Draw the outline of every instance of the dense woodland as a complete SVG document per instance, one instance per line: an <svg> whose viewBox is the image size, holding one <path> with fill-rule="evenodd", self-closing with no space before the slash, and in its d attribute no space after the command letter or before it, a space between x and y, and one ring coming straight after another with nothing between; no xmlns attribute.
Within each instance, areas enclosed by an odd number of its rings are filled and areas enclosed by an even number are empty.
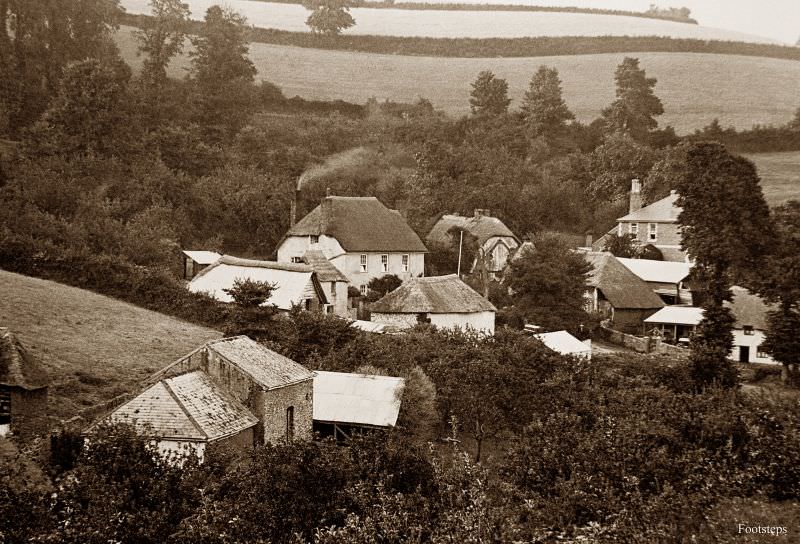
<svg viewBox="0 0 800 544"><path fill-rule="evenodd" d="M275 445L242 455L222 451L203 465L162 463L127 429L110 429L79 454L69 431L53 441L49 456L32 447L41 471L22 463L0 463L0 538L7 541L120 542L401 542L568 541L681 542L699 534L709 542L735 528L731 505L757 500L769 504L775 516L800 493L799 442L795 397L757 396L740 391L737 369L728 362L731 316L724 306L733 282L754 288L780 307L771 317L773 353L789 366L797 364L800 206L793 202L771 212L764 201L753 165L719 144L704 142L715 127L684 140L656 121L663 111L655 82L635 58L626 58L614 74L618 96L590 126L576 122L561 95L557 70L544 66L534 73L522 104L509 103L506 83L489 72L478 73L471 89L471 115L452 120L421 98L416 104L372 103L360 106L287 100L273 84L255 83L244 20L228 10L213 6L193 39L192 69L184 80L166 78L168 60L180 52L189 28L184 7L172 0L154 0L155 17L145 21L138 37L145 64L136 75L121 61L111 38L120 15L113 0L77 0L66 7L46 2L0 3L0 73L0 121L3 149L0 176L0 267L84 287L232 333L246 333L313 369L383 372L408 378L400 429L341 447L331 443ZM214 249L237 255L268 258L288 226L290 198L300 178L300 214L310 210L324 194L372 195L407 214L410 224L423 236L439 214L489 209L516 232L535 240L535 252L514 265L507 284L489 294L508 309L509 323L553 317L552 328L592 323L579 304L587 267L570 252L564 235L604 234L627 206L627 191L633 177L642 178L647 203L678 188L690 234L685 241L707 288L707 317L687 360L639 356L602 357L591 366L555 355L536 341L508 328L488 339L421 328L405 336L367 336L337 319L296 311L282 318L259 306L225 305L185 290L177 280L179 248ZM453 273L452 247L432 248L432 273ZM793 135L800 131L799 117L778 130ZM558 279L545 294L537 284ZM753 258L765 263L754 277Z"/></svg>

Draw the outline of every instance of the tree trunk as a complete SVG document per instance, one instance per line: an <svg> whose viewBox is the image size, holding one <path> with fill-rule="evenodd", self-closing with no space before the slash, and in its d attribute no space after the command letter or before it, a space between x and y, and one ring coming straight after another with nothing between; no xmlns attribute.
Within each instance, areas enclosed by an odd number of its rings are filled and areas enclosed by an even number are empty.
<svg viewBox="0 0 800 544"><path fill-rule="evenodd" d="M796 363L784 363L781 374L783 383L787 385L795 386L800 384L800 364Z"/></svg>

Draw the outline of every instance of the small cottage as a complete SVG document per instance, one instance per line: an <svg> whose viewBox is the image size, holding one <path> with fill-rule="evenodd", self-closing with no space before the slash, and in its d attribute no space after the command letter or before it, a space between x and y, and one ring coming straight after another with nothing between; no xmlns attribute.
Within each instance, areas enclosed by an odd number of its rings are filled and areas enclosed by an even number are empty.
<svg viewBox="0 0 800 544"><path fill-rule="evenodd" d="M201 271L206 268L211 264L217 261L221 256L219 253L211 251L194 251L184 250L182 253L183 264L182 268L183 272L183 279L188 281L192 279Z"/></svg>
<svg viewBox="0 0 800 544"><path fill-rule="evenodd" d="M328 303L325 307L325 313L331 313L348 319L351 315L348 299L348 291L349 281L346 276L331 263L320 250L307 250L303 257L303 262L312 268L316 274L317 278L324 290Z"/></svg>
<svg viewBox="0 0 800 544"><path fill-rule="evenodd" d="M454 274L445 276L414 278L407 281L370 306L371 321L384 324L399 329L408 329L420 323L429 323L443 329L471 330L490 335L494 334L496 309L491 303L476 292Z"/></svg>
<svg viewBox="0 0 800 544"><path fill-rule="evenodd" d="M48 377L40 362L23 346L12 332L6 328L0 328L0 437L11 432L22 435L29 435L44 431L47 427L48 382Z"/></svg>
<svg viewBox="0 0 800 544"><path fill-rule="evenodd" d="M758 296L741 287L734 286L731 290L733 295L731 302L725 304L730 308L735 320L734 329L734 347L731 357L737 361L747 363L755 363L778 364L769 354L763 351L761 347L764 342L767 325L767 315L771 308Z"/></svg>

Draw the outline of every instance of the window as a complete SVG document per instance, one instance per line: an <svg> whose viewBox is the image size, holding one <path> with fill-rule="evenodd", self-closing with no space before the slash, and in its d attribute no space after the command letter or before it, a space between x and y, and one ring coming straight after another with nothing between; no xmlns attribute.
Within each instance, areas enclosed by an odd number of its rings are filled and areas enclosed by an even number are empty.
<svg viewBox="0 0 800 544"><path fill-rule="evenodd" d="M286 437L287 441L292 441L294 437L294 406L289 406L286 411Z"/></svg>
<svg viewBox="0 0 800 544"><path fill-rule="evenodd" d="M319 236L317 235L311 235L310 234L309 239L310 244L315 244L319 243Z"/></svg>
<svg viewBox="0 0 800 544"><path fill-rule="evenodd" d="M291 260L292 263L298 264L303 262L303 261L302 257L292 257Z"/></svg>
<svg viewBox="0 0 800 544"><path fill-rule="evenodd" d="M360 292L362 296L365 296L367 293L367 285L365 284L359 287Z"/></svg>
<svg viewBox="0 0 800 544"><path fill-rule="evenodd" d="M389 267L388 262L388 255L381 255L381 268L382 272L388 272Z"/></svg>
<svg viewBox="0 0 800 544"><path fill-rule="evenodd" d="M649 223L648 230L648 241L653 242L657 241L657 224L655 223Z"/></svg>
<svg viewBox="0 0 800 544"><path fill-rule="evenodd" d="M336 282L330 282L330 287L331 301L335 301L336 299Z"/></svg>
<svg viewBox="0 0 800 544"><path fill-rule="evenodd" d="M634 235L634 236L638 235L638 223L630 223L629 226L629 234Z"/></svg>
<svg viewBox="0 0 800 544"><path fill-rule="evenodd" d="M409 270L409 255L405 254L407 255L402 255L402 271L404 272L408 272Z"/></svg>
<svg viewBox="0 0 800 544"><path fill-rule="evenodd" d="M367 255L365 254L361 254L360 257L360 271L362 272L366 272L367 270Z"/></svg>
<svg viewBox="0 0 800 544"><path fill-rule="evenodd" d="M743 326L743 333L746 335L753 335L754 333L753 327L748 325L744 325L746 326Z"/></svg>
<svg viewBox="0 0 800 544"><path fill-rule="evenodd" d="M757 349L757 358L769 358L770 356L769 354L764 351L763 351L761 346L758 346Z"/></svg>

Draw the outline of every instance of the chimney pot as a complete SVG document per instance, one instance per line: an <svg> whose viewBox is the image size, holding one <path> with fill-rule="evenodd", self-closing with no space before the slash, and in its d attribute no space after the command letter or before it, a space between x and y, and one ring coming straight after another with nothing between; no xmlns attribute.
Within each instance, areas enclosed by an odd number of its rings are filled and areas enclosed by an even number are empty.
<svg viewBox="0 0 800 544"><path fill-rule="evenodd" d="M642 208L641 182L638 178L634 178L631 182L631 187L629 205L629 213L632 213Z"/></svg>

